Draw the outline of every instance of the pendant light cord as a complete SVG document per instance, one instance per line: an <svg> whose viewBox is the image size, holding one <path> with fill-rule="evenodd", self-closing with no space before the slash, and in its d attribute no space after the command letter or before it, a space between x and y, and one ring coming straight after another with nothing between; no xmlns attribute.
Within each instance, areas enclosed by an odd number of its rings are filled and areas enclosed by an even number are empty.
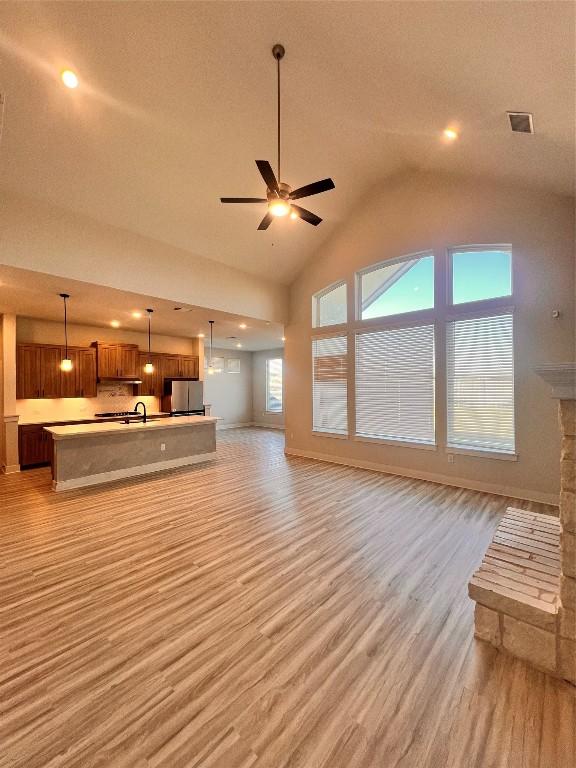
<svg viewBox="0 0 576 768"><path fill-rule="evenodd" d="M148 314L148 361L150 364L151 360L151 312L149 309Z"/></svg>
<svg viewBox="0 0 576 768"><path fill-rule="evenodd" d="M67 324L67 297L64 297L64 306L65 328L65 356L67 360L68 358L68 347Z"/></svg>
<svg viewBox="0 0 576 768"><path fill-rule="evenodd" d="M210 356L209 367L213 366L212 365L212 357L213 337L213 322L215 321L209 321L210 325Z"/></svg>

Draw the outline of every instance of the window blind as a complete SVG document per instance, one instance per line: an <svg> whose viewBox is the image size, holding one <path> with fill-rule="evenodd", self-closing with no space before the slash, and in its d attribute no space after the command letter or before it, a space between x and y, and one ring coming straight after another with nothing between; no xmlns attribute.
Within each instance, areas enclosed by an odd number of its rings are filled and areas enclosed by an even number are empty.
<svg viewBox="0 0 576 768"><path fill-rule="evenodd" d="M348 367L347 352L347 336L339 336L330 338L316 339L312 341L313 364L313 431L348 435L347 406L347 371Z"/></svg>
<svg viewBox="0 0 576 768"><path fill-rule="evenodd" d="M494 316L458 320L448 323L447 335L448 433L448 446L511 453L515 451L514 407L513 315L507 313Z"/></svg>
<svg viewBox="0 0 576 768"><path fill-rule="evenodd" d="M434 406L435 384L434 349L434 324L416 327L393 328L356 334L356 434L365 437L431 444L435 444L435 415Z"/></svg>

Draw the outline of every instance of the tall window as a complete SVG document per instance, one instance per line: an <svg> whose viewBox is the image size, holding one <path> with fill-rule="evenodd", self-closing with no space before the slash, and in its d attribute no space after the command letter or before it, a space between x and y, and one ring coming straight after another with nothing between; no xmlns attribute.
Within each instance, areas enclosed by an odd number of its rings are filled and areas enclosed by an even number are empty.
<svg viewBox="0 0 576 768"><path fill-rule="evenodd" d="M313 431L342 435L348 435L347 390L348 362L347 357L347 336L338 336L336 337L315 339L312 344L313 360Z"/></svg>
<svg viewBox="0 0 576 768"><path fill-rule="evenodd" d="M283 409L283 362L282 358L269 358L266 362L266 411L273 413L280 413Z"/></svg>
<svg viewBox="0 0 576 768"><path fill-rule="evenodd" d="M449 323L447 329L448 447L498 451L505 453L515 453L514 416L513 316L509 313L457 320Z"/></svg>
<svg viewBox="0 0 576 768"><path fill-rule="evenodd" d="M426 325L418 327L392 328L356 334L356 434L364 437L433 444L435 440L434 411L434 325Z"/></svg>
<svg viewBox="0 0 576 768"><path fill-rule="evenodd" d="M350 394L355 404L349 429L356 438L430 448L436 445L436 419L446 403L446 422L438 432L446 437L446 449L503 458L515 457L515 432L512 246L508 245L454 247L442 253L423 252L373 265L356 273L355 307L349 323L346 318L347 284L333 285L313 297L314 317L313 348L313 429L317 432L347 436L349 419L347 404ZM345 326L334 331L340 335L327 338L322 326L337 323ZM354 340L349 370L347 339ZM435 348L438 338L446 345L445 354ZM445 392L438 393L438 382L445 383ZM437 408L436 396L441 396L441 409Z"/></svg>
<svg viewBox="0 0 576 768"><path fill-rule="evenodd" d="M340 283L316 294L313 298L313 325L316 327L321 327L345 323L347 320L347 288L346 283Z"/></svg>

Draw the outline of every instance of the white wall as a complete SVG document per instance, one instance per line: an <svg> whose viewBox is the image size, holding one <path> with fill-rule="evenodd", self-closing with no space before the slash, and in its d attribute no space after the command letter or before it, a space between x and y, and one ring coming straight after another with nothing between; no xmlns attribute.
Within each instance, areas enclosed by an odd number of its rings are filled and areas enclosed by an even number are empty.
<svg viewBox="0 0 576 768"><path fill-rule="evenodd" d="M12 266L131 291L147 295L276 322L283 322L287 315L288 288L247 274L239 270L131 232L100 223L95 220L36 199L18 196L8 189L2 189L0 212L0 263Z"/></svg>
<svg viewBox="0 0 576 768"><path fill-rule="evenodd" d="M560 444L556 408L547 386L533 370L540 363L574 360L574 199L472 178L417 172L395 178L366 198L346 223L323 245L292 286L290 320L287 328L285 394L287 452L339 461L528 498L556 501L559 493L559 458ZM450 245L511 243L513 249L515 326L516 425L518 462L456 454L452 464L442 446L435 452L312 435L311 360L311 295L337 281L347 280L349 303L353 303L355 271L380 261L431 249L442 255ZM445 432L445 402L437 403L437 424L440 433ZM352 392L354 371L350 371L348 385ZM560 318L554 319L553 310L560 310Z"/></svg>
<svg viewBox="0 0 576 768"><path fill-rule="evenodd" d="M252 353L239 350L226 350L214 348L213 357L224 358L225 366L223 372L204 376L204 402L212 406L211 415L219 417L218 428L224 428L241 424L246 425L252 423ZM240 359L240 373L226 373L226 359Z"/></svg>
<svg viewBox="0 0 576 768"><path fill-rule="evenodd" d="M271 413L266 411L266 361L271 358L284 358L284 349L277 349L253 352L253 420L256 425L266 426L278 428L284 428L284 412L280 413Z"/></svg>

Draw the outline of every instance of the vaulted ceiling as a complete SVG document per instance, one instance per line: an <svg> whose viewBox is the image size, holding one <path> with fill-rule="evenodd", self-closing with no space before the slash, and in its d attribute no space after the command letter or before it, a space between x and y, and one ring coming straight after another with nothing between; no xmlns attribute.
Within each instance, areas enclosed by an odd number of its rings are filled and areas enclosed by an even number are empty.
<svg viewBox="0 0 576 768"><path fill-rule="evenodd" d="M0 4L0 92L6 97L0 157L1 185L279 282L289 283L322 242L370 189L406 167L485 175L571 195L574 181L574 7L570 2L76 2ZM306 201L305 205L325 219L317 229L300 221L278 220L265 233L255 230L263 212L256 206L221 206L219 196L262 196L264 189L253 160L268 159L275 165L275 66L269 49L278 40L287 47L283 68L283 179L295 187L331 175L337 189ZM534 112L536 135L511 134L505 111L522 110ZM81 86L73 92L63 87L57 75L66 66L77 72ZM460 139L449 146L439 139L448 124L459 126Z"/></svg>

